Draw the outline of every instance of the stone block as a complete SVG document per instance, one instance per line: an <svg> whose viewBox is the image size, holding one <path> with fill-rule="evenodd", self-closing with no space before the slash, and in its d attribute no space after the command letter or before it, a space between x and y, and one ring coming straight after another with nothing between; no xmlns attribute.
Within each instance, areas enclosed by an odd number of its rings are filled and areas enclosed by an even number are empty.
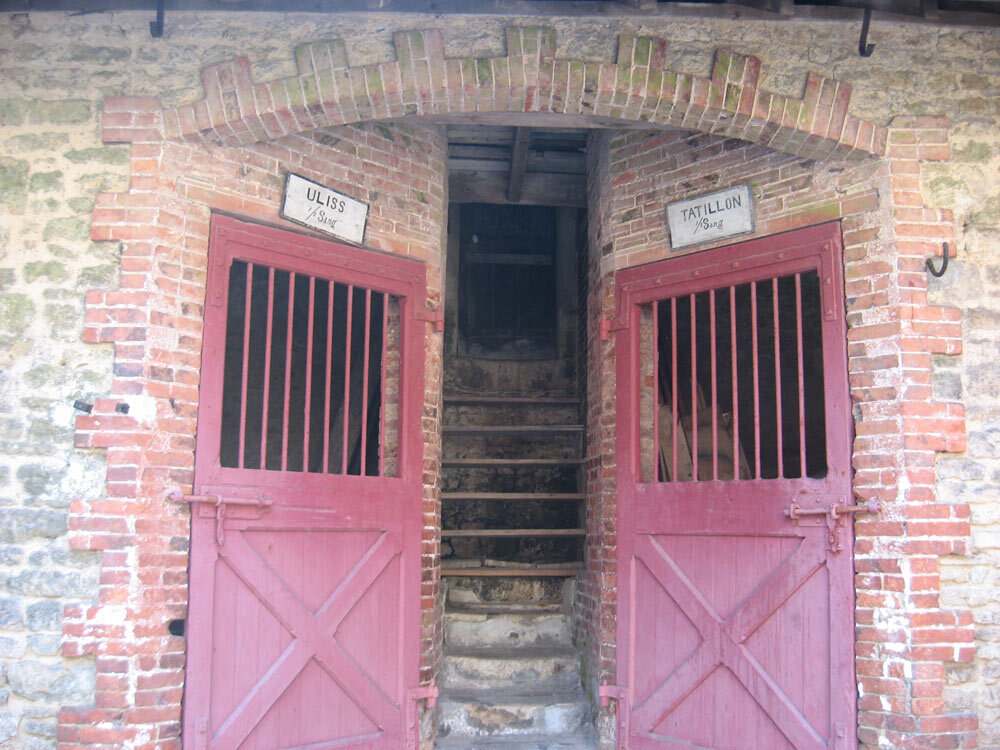
<svg viewBox="0 0 1000 750"><path fill-rule="evenodd" d="M62 606L59 602L51 600L45 600L28 605L25 610L25 623L29 629L36 631L61 631L62 623Z"/></svg>
<svg viewBox="0 0 1000 750"><path fill-rule="evenodd" d="M14 598L0 598L0 627L10 628L11 627L19 627L22 623L22 604L20 599Z"/></svg>

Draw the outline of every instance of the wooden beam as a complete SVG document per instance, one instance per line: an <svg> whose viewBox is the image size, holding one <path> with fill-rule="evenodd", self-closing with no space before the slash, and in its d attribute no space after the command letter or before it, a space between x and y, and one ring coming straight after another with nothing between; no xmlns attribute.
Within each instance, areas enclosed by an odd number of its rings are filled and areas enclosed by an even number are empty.
<svg viewBox="0 0 1000 750"><path fill-rule="evenodd" d="M529 172L525 174L519 204L581 207L586 206L586 176L571 174L546 174ZM449 176L449 198L452 203L490 203L505 204L510 202L507 196L507 174L496 172L477 172L455 171Z"/></svg>
<svg viewBox="0 0 1000 750"><path fill-rule="evenodd" d="M507 198L509 202L514 203L520 202L527 160L527 156L530 139L530 129L523 127L518 127L514 133L514 138L512 146L510 167L507 192Z"/></svg>

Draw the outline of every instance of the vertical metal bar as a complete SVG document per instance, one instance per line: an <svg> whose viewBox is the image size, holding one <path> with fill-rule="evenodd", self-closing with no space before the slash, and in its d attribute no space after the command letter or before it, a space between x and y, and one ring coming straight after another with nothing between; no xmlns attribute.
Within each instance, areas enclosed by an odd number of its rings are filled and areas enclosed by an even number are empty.
<svg viewBox="0 0 1000 750"><path fill-rule="evenodd" d="M243 324L243 340L241 394L240 421L238 455L238 468L244 468L245 464L245 449L247 400L250 329L252 294L252 280L254 265L248 262L246 266L244 319Z"/></svg>
<svg viewBox="0 0 1000 750"><path fill-rule="evenodd" d="M801 273L796 273L795 278L796 310L797 356L798 384L798 420L800 459L800 477L805 478L807 473L806 462L805 420L804 403L804 366L801 280Z"/></svg>
<svg viewBox="0 0 1000 750"><path fill-rule="evenodd" d="M333 353L332 349L334 310L334 297L335 283L331 279L328 283L327 308L326 354L323 434L323 466L322 470L324 474L329 473L329 448L330 434L331 388Z"/></svg>
<svg viewBox="0 0 1000 750"><path fill-rule="evenodd" d="M659 400L660 396L659 379L658 315L659 301L653 301L652 306L653 321L652 326L653 387L653 482L660 482L660 446L659 423Z"/></svg>
<svg viewBox="0 0 1000 750"><path fill-rule="evenodd" d="M712 382L711 387L712 442L713 470L713 480L718 480L718 419L717 354L716 350L717 340L716 329L715 290L711 289L709 293L710 317L710 344L711 350L710 365Z"/></svg>
<svg viewBox="0 0 1000 750"><path fill-rule="evenodd" d="M381 358L380 401L379 426L379 463L378 476L384 476L384 461L385 443L387 432L385 425L386 398L387 386L386 378L387 374L388 325L389 294L385 291L382 295L382 330L381 335L382 339Z"/></svg>
<svg viewBox="0 0 1000 750"><path fill-rule="evenodd" d="M779 479L784 476L783 457L783 422L781 378L779 305L778 298L778 280L775 276L772 280L772 296L774 351L776 414L777 458L777 475Z"/></svg>
<svg viewBox="0 0 1000 750"><path fill-rule="evenodd" d="M736 305L735 286L730 286L730 327L732 395L731 399L732 417L733 480L738 480L740 476L739 425L738 363L737 356L736 317Z"/></svg>
<svg viewBox="0 0 1000 750"><path fill-rule="evenodd" d="M365 329L364 333L362 390L361 394L362 402L361 429L360 464L359 474L365 477L367 464L367 427L369 403L368 394L369 364L370 331L371 317L371 289L365 288Z"/></svg>
<svg viewBox="0 0 1000 750"><path fill-rule="evenodd" d="M295 280L296 276L294 272L289 272L289 284L287 312L284 394L282 442L281 471L287 471L290 398L292 347L294 315Z"/></svg>
<svg viewBox="0 0 1000 750"><path fill-rule="evenodd" d="M760 450L760 442L761 438L760 425L759 382L759 363L758 340L757 281L752 281L751 286L751 319L752 341L753 383L754 409L754 428L755 444L754 448L755 464L755 478L761 479Z"/></svg>
<svg viewBox="0 0 1000 750"><path fill-rule="evenodd" d="M344 398L343 403L342 453L341 474L348 475L348 434L350 410L350 383L352 322L354 285L347 285L347 306L345 340Z"/></svg>
<svg viewBox="0 0 1000 750"><path fill-rule="evenodd" d="M691 377L691 425L692 481L698 481L699 477L698 465L699 461L698 434L698 414L697 395L698 391L697 372L696 305L696 296L693 292L690 296Z"/></svg>
<svg viewBox="0 0 1000 750"><path fill-rule="evenodd" d="M677 367L678 363L677 340L677 300L675 296L671 301L671 351L672 363L671 367L672 391L672 481L678 481L678 374Z"/></svg>
<svg viewBox="0 0 1000 750"><path fill-rule="evenodd" d="M263 399L260 469L266 469L266 452L267 448L269 408L273 323L274 301L274 285L275 269L271 266L268 270L268 282L267 313L265 343L264 366Z"/></svg>
<svg viewBox="0 0 1000 750"><path fill-rule="evenodd" d="M307 322L306 373L304 410L303 455L302 472L309 472L309 459L311 420L312 381L314 323L315 301L315 276L309 276L309 288Z"/></svg>

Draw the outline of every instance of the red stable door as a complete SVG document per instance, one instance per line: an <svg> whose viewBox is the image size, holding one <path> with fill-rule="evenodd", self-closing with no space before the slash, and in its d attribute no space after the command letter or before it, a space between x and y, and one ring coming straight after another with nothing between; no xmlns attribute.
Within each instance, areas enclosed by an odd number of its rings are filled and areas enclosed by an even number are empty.
<svg viewBox="0 0 1000 750"><path fill-rule="evenodd" d="M619 747L635 749L678 747L754 750L856 748L852 513L868 510L854 505L851 494L849 405L840 231L835 223L633 268L617 274L617 310L624 328L617 333L619 496L618 629Z"/></svg>
<svg viewBox="0 0 1000 750"><path fill-rule="evenodd" d="M421 464L420 402L423 390L424 324L416 319L425 299L425 269L420 263L215 216L212 223L194 489L192 517L187 669L183 711L183 740L185 749L380 748L396 750L414 743L414 714L408 691L418 685Z"/></svg>

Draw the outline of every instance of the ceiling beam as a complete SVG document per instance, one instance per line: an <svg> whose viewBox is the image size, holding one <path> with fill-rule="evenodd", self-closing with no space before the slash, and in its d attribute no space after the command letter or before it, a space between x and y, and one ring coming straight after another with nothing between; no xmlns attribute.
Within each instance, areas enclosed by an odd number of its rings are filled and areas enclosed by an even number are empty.
<svg viewBox="0 0 1000 750"><path fill-rule="evenodd" d="M519 203L523 205L547 205L577 207L586 206L586 175L546 174L527 172L524 177ZM452 172L449 177L449 201L455 203L509 203L507 188L507 174L495 172Z"/></svg>
<svg viewBox="0 0 1000 750"><path fill-rule="evenodd" d="M529 129L524 127L519 127L515 129L512 146L510 167L508 180L507 199L512 203L520 202L527 160L527 156L531 133Z"/></svg>

